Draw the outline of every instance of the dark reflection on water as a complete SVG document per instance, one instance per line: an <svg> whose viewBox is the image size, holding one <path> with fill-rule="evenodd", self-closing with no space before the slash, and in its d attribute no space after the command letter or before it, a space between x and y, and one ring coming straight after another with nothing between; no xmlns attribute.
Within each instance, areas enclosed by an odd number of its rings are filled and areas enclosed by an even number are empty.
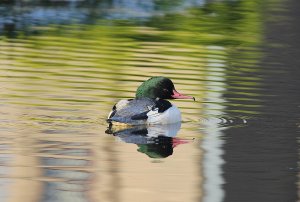
<svg viewBox="0 0 300 202"><path fill-rule="evenodd" d="M299 1L290 1L288 6L289 20L290 24L286 23L274 22L267 24L266 45L264 48L265 56L259 65L265 67L261 69L263 77L261 99L264 104L259 115L255 116L244 128L230 128L224 132L225 143L223 148L226 152L223 159L227 162L224 166L224 177L226 181L224 188L226 194L225 201L298 201L299 187L299 131L300 110L299 106L300 94L296 92L300 85L299 78L300 74L299 67L299 60L295 58L299 51L299 27L297 22L299 5ZM286 16L284 11L274 11L277 15ZM273 46L276 42L277 46Z"/></svg>
<svg viewBox="0 0 300 202"><path fill-rule="evenodd" d="M295 0L288 0L289 9L282 9L282 3L274 0L262 1L146 1L0 1L0 198L4 201L63 201L200 201L208 202L231 201L297 201L298 184L298 142L300 121L299 92L299 31L297 25L299 3ZM157 75L171 77L177 89L195 97L197 101L171 101L182 110L183 124L170 126L126 128L107 128L105 120L113 104L119 99L133 97L137 87L144 80Z"/></svg>
<svg viewBox="0 0 300 202"><path fill-rule="evenodd" d="M114 128L115 126L111 124L106 131L107 134L111 134L113 135L123 142L136 144L138 147L137 151L145 154L151 158L165 158L173 154L173 148L181 144L188 143L190 140L175 137L180 129L182 123L178 123L174 124L166 125L138 126L126 128Z"/></svg>

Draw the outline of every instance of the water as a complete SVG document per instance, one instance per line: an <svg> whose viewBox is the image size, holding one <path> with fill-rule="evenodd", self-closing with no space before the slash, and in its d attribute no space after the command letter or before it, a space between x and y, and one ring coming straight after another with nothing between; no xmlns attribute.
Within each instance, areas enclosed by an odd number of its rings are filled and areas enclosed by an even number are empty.
<svg viewBox="0 0 300 202"><path fill-rule="evenodd" d="M291 0L286 3L273 0L263 1L145 1L117 1L30 1L0 2L0 195L1 201L61 201L123 201L180 201L227 202L240 201L297 201L298 196L300 105L299 84L299 31L297 21L298 2ZM142 81L158 74L172 79L178 91L194 96L197 100L171 100L181 109L183 120L181 124L146 128L140 127L131 129L109 128L105 120L112 106L120 99L133 97L136 89ZM163 137L155 137L158 133Z"/></svg>

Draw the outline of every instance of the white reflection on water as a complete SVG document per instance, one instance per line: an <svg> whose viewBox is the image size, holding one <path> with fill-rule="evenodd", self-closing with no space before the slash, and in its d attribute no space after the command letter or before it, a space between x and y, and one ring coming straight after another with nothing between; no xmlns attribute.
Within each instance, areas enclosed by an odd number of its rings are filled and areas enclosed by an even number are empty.
<svg viewBox="0 0 300 202"><path fill-rule="evenodd" d="M224 142L220 137L222 136L222 128L219 127L217 122L211 121L205 121L204 124L204 132L205 138L204 138L201 146L205 152L204 153L203 162L202 164L203 168L204 182L203 187L204 191L203 202L219 202L223 201L224 195L224 191L222 187L224 180L222 176L222 166L224 162L222 158L223 153L222 146ZM213 111L215 116L222 116L225 106L217 103L224 103L225 101L222 95L225 90L225 78L224 65L218 61L213 60L209 60L208 63L209 67L217 70L219 74L216 79L216 76L209 71L206 85L210 88L207 92L206 99L207 102L205 107L204 114L208 113L212 115ZM219 80L222 79L222 82Z"/></svg>

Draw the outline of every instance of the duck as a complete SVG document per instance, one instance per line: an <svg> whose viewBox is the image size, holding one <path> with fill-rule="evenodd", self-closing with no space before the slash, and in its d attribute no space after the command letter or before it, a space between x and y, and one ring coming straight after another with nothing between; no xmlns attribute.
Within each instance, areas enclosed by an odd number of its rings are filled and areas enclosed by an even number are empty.
<svg viewBox="0 0 300 202"><path fill-rule="evenodd" d="M194 97L182 94L177 91L173 83L169 78L161 76L155 76L145 81L137 88L135 98L131 99L125 99L121 100L114 105L112 109L107 118L107 122L110 124L121 125L148 125L167 124L171 124L181 122L181 113L179 109L173 104L166 99L192 99L195 101Z"/></svg>

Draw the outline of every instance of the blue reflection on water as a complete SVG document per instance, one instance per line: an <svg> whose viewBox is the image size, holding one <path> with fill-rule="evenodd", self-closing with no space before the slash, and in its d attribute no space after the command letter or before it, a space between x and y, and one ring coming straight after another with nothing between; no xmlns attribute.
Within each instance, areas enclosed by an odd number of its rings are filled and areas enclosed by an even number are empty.
<svg viewBox="0 0 300 202"><path fill-rule="evenodd" d="M181 2L168 3L167 5L160 4L153 0L148 1L130 0L113 0L109 3L104 1L94 2L91 6L87 2L84 4L80 1L65 1L63 5L57 6L42 5L41 3L35 2L26 5L26 3L16 4L14 6L0 5L0 32L4 29L11 26L17 29L24 28L30 26L54 24L90 23L100 19L123 19L130 20L128 19L142 20L158 15L164 15L168 13L181 12L188 8L195 6L200 6L204 4L204 0L188 0Z"/></svg>

